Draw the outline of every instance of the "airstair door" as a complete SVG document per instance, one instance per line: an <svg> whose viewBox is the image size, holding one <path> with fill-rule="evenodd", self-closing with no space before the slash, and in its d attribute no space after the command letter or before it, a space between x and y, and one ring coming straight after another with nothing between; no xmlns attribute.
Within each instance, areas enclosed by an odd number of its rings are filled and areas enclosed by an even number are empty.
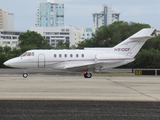
<svg viewBox="0 0 160 120"><path fill-rule="evenodd" d="M40 68L44 68L45 66L45 55L43 54L39 54L38 59L38 67Z"/></svg>

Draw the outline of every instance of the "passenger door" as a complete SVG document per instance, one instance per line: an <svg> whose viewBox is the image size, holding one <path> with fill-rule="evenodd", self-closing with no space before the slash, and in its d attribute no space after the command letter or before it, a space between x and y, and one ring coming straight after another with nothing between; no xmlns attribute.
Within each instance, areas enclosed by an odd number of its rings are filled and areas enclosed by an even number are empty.
<svg viewBox="0 0 160 120"><path fill-rule="evenodd" d="M45 55L43 54L39 54L38 59L38 67L40 68L44 68L45 66Z"/></svg>

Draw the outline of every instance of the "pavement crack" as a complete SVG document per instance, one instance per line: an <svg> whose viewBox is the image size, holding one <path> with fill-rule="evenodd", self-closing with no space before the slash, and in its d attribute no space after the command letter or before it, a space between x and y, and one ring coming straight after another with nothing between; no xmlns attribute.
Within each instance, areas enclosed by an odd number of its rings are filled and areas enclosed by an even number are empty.
<svg viewBox="0 0 160 120"><path fill-rule="evenodd" d="M116 81L110 80L112 79L107 79L107 80L112 82L118 85L120 85L127 88L128 89L132 90L144 96L151 98L155 100L158 100L159 102L159 99L154 97L150 95L148 95L144 93L133 88L122 83Z"/></svg>

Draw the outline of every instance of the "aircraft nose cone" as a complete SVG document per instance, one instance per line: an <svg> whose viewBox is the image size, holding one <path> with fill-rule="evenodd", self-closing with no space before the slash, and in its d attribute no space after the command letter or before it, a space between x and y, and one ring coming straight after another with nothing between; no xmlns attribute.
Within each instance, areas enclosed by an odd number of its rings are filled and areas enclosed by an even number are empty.
<svg viewBox="0 0 160 120"><path fill-rule="evenodd" d="M3 63L5 66L10 66L9 61L7 61Z"/></svg>

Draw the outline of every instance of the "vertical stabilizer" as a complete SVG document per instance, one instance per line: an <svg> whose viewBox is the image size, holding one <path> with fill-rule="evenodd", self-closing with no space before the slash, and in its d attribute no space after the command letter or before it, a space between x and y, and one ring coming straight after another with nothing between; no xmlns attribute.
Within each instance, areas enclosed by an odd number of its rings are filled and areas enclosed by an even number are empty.
<svg viewBox="0 0 160 120"><path fill-rule="evenodd" d="M130 57L134 57L139 51L144 44L148 39L152 38L151 34L153 33L154 29L150 28L145 28L141 30L125 40L114 47L113 46L114 52L114 53L119 54L125 55Z"/></svg>

